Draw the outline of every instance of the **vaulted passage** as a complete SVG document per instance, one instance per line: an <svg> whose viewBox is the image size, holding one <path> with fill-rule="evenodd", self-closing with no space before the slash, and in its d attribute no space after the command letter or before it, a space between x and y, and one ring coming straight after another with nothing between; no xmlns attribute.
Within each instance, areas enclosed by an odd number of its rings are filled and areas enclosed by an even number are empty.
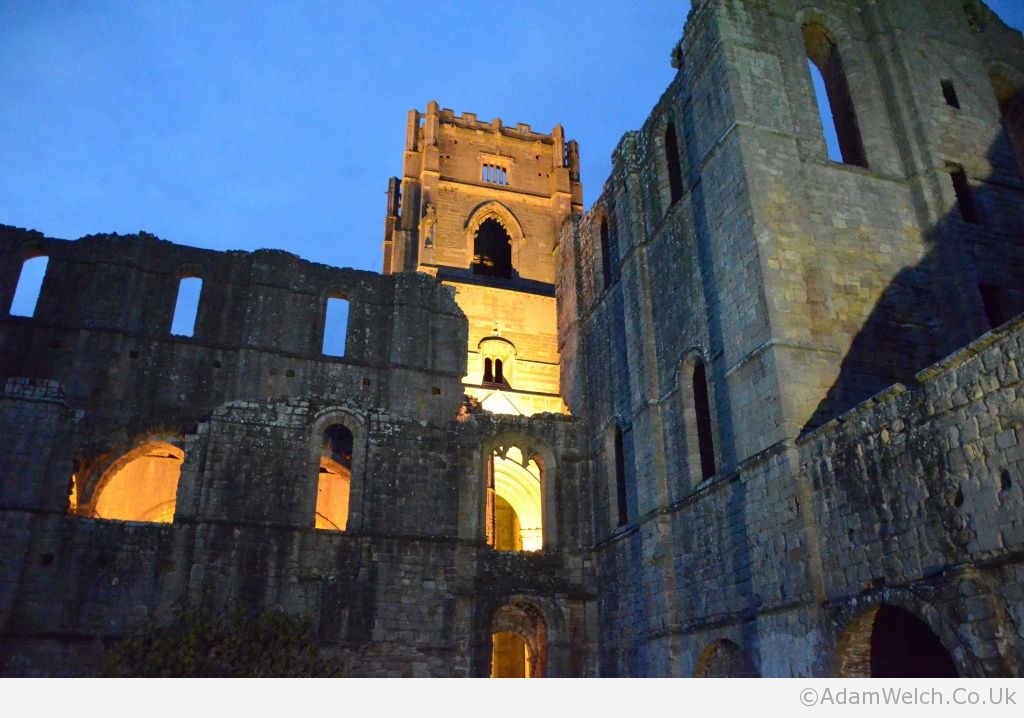
<svg viewBox="0 0 1024 718"><path fill-rule="evenodd" d="M922 621L906 610L886 603L867 610L852 620L840 640L835 661L835 674L842 677L916 678L958 677L958 673L950 655L934 632Z"/></svg>
<svg viewBox="0 0 1024 718"><path fill-rule="evenodd" d="M493 616L491 627L491 640L492 644L490 674L491 678L521 678L544 677L547 672L547 632L544 618L535 607L525 602L516 602L500 607Z"/></svg>
<svg viewBox="0 0 1024 718"><path fill-rule="evenodd" d="M513 274L511 248L511 240L505 228L495 219L486 219L481 224L474 241L474 255L472 263L472 270L474 274L505 278L511 278Z"/></svg>
<svg viewBox="0 0 1024 718"><path fill-rule="evenodd" d="M348 520L353 443L353 435L347 427L336 423L324 431L319 466L319 475L315 522L315 528L342 531L346 530Z"/></svg>
<svg viewBox="0 0 1024 718"><path fill-rule="evenodd" d="M177 487L184 455L181 449L166 442L148 442L123 456L111 466L99 481L91 515L96 518L151 522L172 523L175 511Z"/></svg>

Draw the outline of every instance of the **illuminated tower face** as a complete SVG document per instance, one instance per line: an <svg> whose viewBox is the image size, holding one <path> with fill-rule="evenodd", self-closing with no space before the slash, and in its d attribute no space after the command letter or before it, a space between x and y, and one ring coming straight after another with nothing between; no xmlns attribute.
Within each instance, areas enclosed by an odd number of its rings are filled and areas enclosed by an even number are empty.
<svg viewBox="0 0 1024 718"><path fill-rule="evenodd" d="M566 411L559 390L559 365L554 288L557 240L562 223L583 208L576 142L566 142L560 125L549 134L534 133L527 124L504 127L501 121L481 122L470 112L459 116L431 101L425 113L409 111L402 179L391 178L385 227L384 272L418 271L428 273L456 288L456 299L469 321L468 367L464 382L467 394L480 400L490 412L525 414Z"/></svg>

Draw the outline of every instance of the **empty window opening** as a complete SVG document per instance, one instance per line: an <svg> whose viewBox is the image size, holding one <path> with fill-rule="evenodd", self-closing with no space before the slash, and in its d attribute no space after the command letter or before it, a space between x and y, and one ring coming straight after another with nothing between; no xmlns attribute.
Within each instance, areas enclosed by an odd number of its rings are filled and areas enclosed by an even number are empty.
<svg viewBox="0 0 1024 718"><path fill-rule="evenodd" d="M547 673L546 625L542 615L535 607L523 601L503 606L496 611L491 623L490 634L492 645L489 675L493 678L523 678L544 677Z"/></svg>
<svg viewBox="0 0 1024 718"><path fill-rule="evenodd" d="M37 306L48 263L48 256L38 256L27 259L23 262L9 312L11 316L33 317Z"/></svg>
<svg viewBox="0 0 1024 718"><path fill-rule="evenodd" d="M827 147L831 136L835 137L835 149L830 147L829 157L835 161L867 168L866 158L854 107L838 47L826 29L818 24L803 25L802 31L822 126Z"/></svg>
<svg viewBox="0 0 1024 718"><path fill-rule="evenodd" d="M336 423L325 430L322 438L315 520L315 528L342 531L346 530L349 512L349 502L351 483L352 454L354 441L352 432L346 427Z"/></svg>
<svg viewBox="0 0 1024 718"><path fill-rule="evenodd" d="M325 314L324 335L322 353L328 356L344 357L346 349L347 330L349 315L349 301L342 297L330 297L327 301Z"/></svg>
<svg viewBox="0 0 1024 718"><path fill-rule="evenodd" d="M486 538L489 545L498 550L513 551L537 551L543 547L542 490L542 467L536 456L527 459L518 447L511 446L493 451L488 465L486 514Z"/></svg>
<svg viewBox="0 0 1024 718"><path fill-rule="evenodd" d="M950 176L961 215L964 221L977 224L980 220L967 177L962 168L954 167L949 170Z"/></svg>
<svg viewBox="0 0 1024 718"><path fill-rule="evenodd" d="M1012 299L1009 292L1001 287L988 284L979 284L979 290L982 300L984 312L990 328L995 328L1009 321L1014 315Z"/></svg>
<svg viewBox="0 0 1024 718"><path fill-rule="evenodd" d="M1001 120L1016 162L1019 176L1024 178L1024 98L1015 85L999 72L994 72L990 76L994 94L1000 109Z"/></svg>
<svg viewBox="0 0 1024 718"><path fill-rule="evenodd" d="M623 435L620 428L616 426L614 437L614 464L617 506L617 526L625 526L628 522L628 507L625 472L625 457Z"/></svg>
<svg viewBox="0 0 1024 718"><path fill-rule="evenodd" d="M484 370L483 383L493 383L494 379L492 368L492 360L489 358L485 358L484 363Z"/></svg>
<svg viewBox="0 0 1024 718"><path fill-rule="evenodd" d="M185 277L180 280L171 329L173 335L190 337L194 335L203 281L198 277Z"/></svg>
<svg viewBox="0 0 1024 718"><path fill-rule="evenodd" d="M507 185L508 179L507 170L501 166L486 163L482 165L482 172L481 177L483 181L496 184Z"/></svg>
<svg viewBox="0 0 1024 718"><path fill-rule="evenodd" d="M940 80L940 82L944 98L947 104L951 107L958 109L961 107L952 81L947 79Z"/></svg>
<svg viewBox="0 0 1024 718"><path fill-rule="evenodd" d="M694 366L692 382L692 386L697 436L701 470L701 478L705 479L715 475L716 471L711 417L705 367L703 363L698 361Z"/></svg>
<svg viewBox="0 0 1024 718"><path fill-rule="evenodd" d="M680 156L674 122L670 118L665 134L665 157L669 179L670 195L670 204L674 205L683 195L683 185L680 164Z"/></svg>
<svg viewBox="0 0 1024 718"><path fill-rule="evenodd" d="M501 359L495 359L494 364L494 382L500 384L504 383L503 368L503 364Z"/></svg>
<svg viewBox="0 0 1024 718"><path fill-rule="evenodd" d="M506 278L512 278L512 263L511 240L505 228L492 217L482 222L477 232L474 242L474 255L472 265L473 273L479 275Z"/></svg>
<svg viewBox="0 0 1024 718"><path fill-rule="evenodd" d="M950 655L930 627L907 610L886 603L869 609L853 619L840 638L835 659L835 673L842 677L916 678L936 678L957 677L958 673Z"/></svg>
<svg viewBox="0 0 1024 718"><path fill-rule="evenodd" d="M611 279L612 263L608 225L606 218L602 216L600 226L601 259L602 263L602 275L604 288L607 289L612 283Z"/></svg>
<svg viewBox="0 0 1024 718"><path fill-rule="evenodd" d="M157 441L147 443L124 455L111 466L98 483L98 494L93 501L91 513L94 518L164 523L171 523L175 512L177 488L184 454L181 449L169 443Z"/></svg>

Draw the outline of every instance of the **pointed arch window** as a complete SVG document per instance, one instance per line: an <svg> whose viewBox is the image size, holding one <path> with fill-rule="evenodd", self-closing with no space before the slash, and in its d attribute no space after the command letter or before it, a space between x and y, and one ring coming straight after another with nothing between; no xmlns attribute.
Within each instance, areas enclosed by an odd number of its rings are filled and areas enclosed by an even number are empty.
<svg viewBox="0 0 1024 718"><path fill-rule="evenodd" d="M670 118L664 135L665 157L669 181L670 197L670 205L674 205L683 196L683 184L680 163L680 155L674 120Z"/></svg>
<svg viewBox="0 0 1024 718"><path fill-rule="evenodd" d="M846 164L867 167L866 157L853 102L839 49L830 33L819 23L810 23L802 26L802 32L820 117L827 146L833 129L839 156L830 153L831 158Z"/></svg>

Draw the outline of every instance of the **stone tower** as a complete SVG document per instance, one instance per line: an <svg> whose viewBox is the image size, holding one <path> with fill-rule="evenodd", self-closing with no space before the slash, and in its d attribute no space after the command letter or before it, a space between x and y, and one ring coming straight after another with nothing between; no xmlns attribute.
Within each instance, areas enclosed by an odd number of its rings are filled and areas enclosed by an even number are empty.
<svg viewBox="0 0 1024 718"><path fill-rule="evenodd" d="M499 118L485 123L469 112L459 116L431 101L425 113L409 111L402 177L390 179L384 245L384 274L413 271L430 274L456 289L456 300L469 320L468 365L464 383L467 394L479 400L491 412L529 415L540 412L565 412L559 389L559 357L556 332L555 273L560 228L570 215L582 212L582 197L576 141L566 142L561 125L548 134L536 133L525 123L506 128Z"/></svg>

